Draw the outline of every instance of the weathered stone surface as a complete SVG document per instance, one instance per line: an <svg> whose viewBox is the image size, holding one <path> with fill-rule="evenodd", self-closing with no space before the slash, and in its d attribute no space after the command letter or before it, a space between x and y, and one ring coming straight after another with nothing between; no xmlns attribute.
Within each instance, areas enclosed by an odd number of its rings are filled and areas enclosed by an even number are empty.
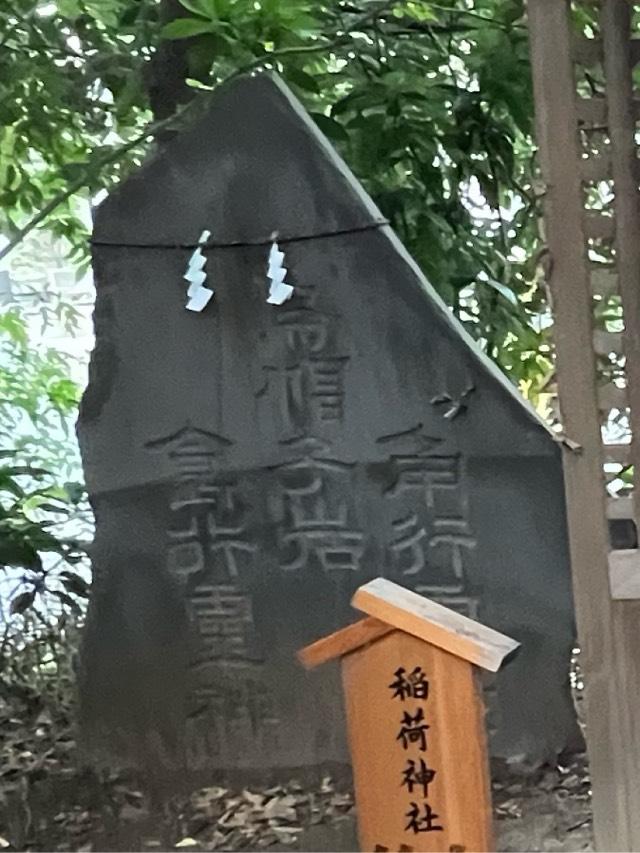
<svg viewBox="0 0 640 853"><path fill-rule="evenodd" d="M357 617L348 602L356 586L380 574L460 609L521 641L522 652L489 690L493 754L541 759L576 739L567 675L573 625L559 450L547 430L457 325L352 176L282 84L266 76L239 79L216 94L208 114L116 190L100 207L95 224L96 344L78 432L98 527L93 555L95 582L83 652L82 699L85 742L170 773L306 768L346 759L338 668L306 674L294 662L295 649ZM204 250L214 298L201 315L186 311L184 272L191 249L205 227L215 242L253 244ZM281 308L266 304L269 238L277 230L295 296Z"/></svg>

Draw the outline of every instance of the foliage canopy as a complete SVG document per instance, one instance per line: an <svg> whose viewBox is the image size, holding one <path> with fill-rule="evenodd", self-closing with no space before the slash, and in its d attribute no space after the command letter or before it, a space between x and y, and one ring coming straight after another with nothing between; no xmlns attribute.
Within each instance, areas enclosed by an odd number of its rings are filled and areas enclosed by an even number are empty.
<svg viewBox="0 0 640 853"><path fill-rule="evenodd" d="M76 263L86 261L86 227L77 215L77 197L94 197L137 163L157 133L177 126L206 101L207 91L232 75L266 66L279 70L363 182L439 292L495 360L534 399L550 372L549 348L539 321L547 306L535 272L537 233L527 35L522 0L443 0L436 2L365 0L318 3L302 0L169 0L160 3L135 0L2 0L0 7L0 231L17 240L34 218L70 242Z"/></svg>
<svg viewBox="0 0 640 853"><path fill-rule="evenodd" d="M147 153L205 108L212 89L234 75L273 68L283 76L365 186L438 291L482 347L534 403L544 404L553 375L546 294L539 273L538 197L532 131L533 113L524 0L285 0L0 0L0 231L10 242L0 249L0 260L40 227L65 242L79 274L88 265L88 229L81 209L136 167ZM0 425L5 451L0 469L0 527L11 546L0 562L28 570L25 603L33 602L51 561L41 555L51 551L69 563L80 558L78 544L57 534L59 520L77 517L81 501L77 485L66 483L63 459L70 443L52 435L76 407L78 393L60 353L30 347L20 314L10 310L1 317ZM63 575L58 567L58 597L86 593ZM30 426L20 443L14 440L18 424ZM589 14L580 10L579 28L590 27ZM73 318L72 305L59 308ZM41 469L55 471L55 482Z"/></svg>

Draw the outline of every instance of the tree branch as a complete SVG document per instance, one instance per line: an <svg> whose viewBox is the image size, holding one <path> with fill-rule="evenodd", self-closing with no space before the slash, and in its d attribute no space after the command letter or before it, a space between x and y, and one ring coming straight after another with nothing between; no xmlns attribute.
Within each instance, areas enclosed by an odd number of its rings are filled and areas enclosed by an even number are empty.
<svg viewBox="0 0 640 853"><path fill-rule="evenodd" d="M447 12L453 15L458 15L477 20L486 25L490 25L507 30L514 29L519 29L526 30L526 25L519 23L505 23L483 15L479 13L464 9L459 9L442 6L430 3L430 8L440 11Z"/></svg>
<svg viewBox="0 0 640 853"><path fill-rule="evenodd" d="M84 171L62 191L58 194L21 228L16 232L9 242L0 252L0 260L5 257L24 240L26 236L48 218L50 214L88 183L104 167L118 161L128 152L171 124L175 120L182 117L195 102L194 100L171 116L160 121L149 123L145 128L142 133L118 147L113 149L97 161L91 168Z"/></svg>
<svg viewBox="0 0 640 853"><path fill-rule="evenodd" d="M62 204L91 181L104 167L120 160L131 150L170 126L173 122L184 117L195 105L199 105L205 97L210 97L210 92L195 97L170 116L161 120L149 123L139 135L117 147L112 149L53 198L21 228L17 230L6 246L0 250L0 261L14 249L36 228L44 221ZM223 85L236 77L262 66L293 56L311 54L333 49L349 42L353 32L374 21L382 14L390 9L399 0L384 0L352 24L351 29L332 40L313 45L302 45L298 47L287 47L269 52L255 58L227 76L216 88Z"/></svg>

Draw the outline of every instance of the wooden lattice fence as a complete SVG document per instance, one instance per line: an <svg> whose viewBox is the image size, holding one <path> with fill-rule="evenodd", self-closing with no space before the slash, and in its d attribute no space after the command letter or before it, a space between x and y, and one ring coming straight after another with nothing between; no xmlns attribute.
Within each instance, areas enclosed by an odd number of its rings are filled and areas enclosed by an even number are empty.
<svg viewBox="0 0 640 853"><path fill-rule="evenodd" d="M638 193L637 121L640 113L636 90L640 82L635 69L640 57L640 41L634 40L634 8L625 0L604 0L597 4L570 4L561 0L530 0L528 5L540 162L543 178L544 224L548 252L547 277L553 303L559 401L565 437L565 474L574 590L585 685L585 717L592 781L596 848L603 850L640 850L640 716L636 708L640 685L640 553L634 540L622 550L612 548L609 531L610 520L637 519L633 498L633 470L640 470L640 444L632 438L640 435L640 211Z"/></svg>

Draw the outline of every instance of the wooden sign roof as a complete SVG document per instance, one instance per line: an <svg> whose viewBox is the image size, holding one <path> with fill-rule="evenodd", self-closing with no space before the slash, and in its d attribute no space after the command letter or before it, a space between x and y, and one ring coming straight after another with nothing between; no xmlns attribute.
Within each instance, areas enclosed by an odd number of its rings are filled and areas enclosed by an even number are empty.
<svg viewBox="0 0 640 853"><path fill-rule="evenodd" d="M505 657L519 647L518 642L469 618L383 578L378 578L358 588L352 600L352 606L366 613L368 617L344 628L312 644L299 652L298 658L306 668L311 668L354 651L394 630L404 631L473 664L493 672L497 671Z"/></svg>

